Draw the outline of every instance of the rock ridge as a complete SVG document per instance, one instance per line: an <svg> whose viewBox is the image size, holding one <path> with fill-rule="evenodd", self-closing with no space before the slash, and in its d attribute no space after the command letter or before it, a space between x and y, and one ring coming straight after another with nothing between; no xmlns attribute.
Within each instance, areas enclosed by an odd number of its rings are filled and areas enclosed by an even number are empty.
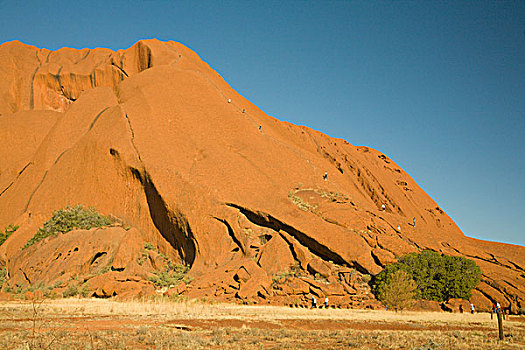
<svg viewBox="0 0 525 350"><path fill-rule="evenodd" d="M472 259L482 268L483 278L471 297L481 311L496 301L516 312L525 305L525 247L481 241L464 236L454 222L393 160L380 152L269 117L235 91L211 68L182 43L140 40L126 50L93 49L48 51L13 41L0 45L0 138L5 141L0 150L0 229L14 223L21 227L0 247L0 265L7 269L9 285L27 287L43 283L61 288L75 283L96 297L146 295L162 291L151 280L169 266L188 265L190 279L173 285L168 293L230 301L307 305L311 297L328 296L336 307L381 307L370 292L370 277L401 255L426 249ZM55 210L78 204L96 207L100 212L120 219L122 226L73 232L37 243L29 249L21 249Z"/></svg>

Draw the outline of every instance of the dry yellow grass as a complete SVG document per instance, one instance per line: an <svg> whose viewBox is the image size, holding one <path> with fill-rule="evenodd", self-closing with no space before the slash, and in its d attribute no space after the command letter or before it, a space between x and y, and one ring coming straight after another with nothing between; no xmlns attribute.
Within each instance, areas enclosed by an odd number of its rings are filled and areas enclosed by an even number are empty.
<svg viewBox="0 0 525 350"><path fill-rule="evenodd" d="M324 309L303 309L269 306L245 306L230 304L211 304L194 301L169 302L165 300L120 302L111 300L72 298L34 302L22 301L0 302L0 348L7 349L235 349L418 349L525 349L525 320L521 319L505 323L506 338L502 342L497 339L497 323L487 314L461 314L426 312L396 312L360 310Z"/></svg>
<svg viewBox="0 0 525 350"><path fill-rule="evenodd" d="M170 317L176 316L183 318L225 318L254 317L265 320L290 318L297 319L330 319L372 321L392 321L409 322L416 320L423 322L453 323L466 324L472 323L477 324L492 324L496 321L490 321L490 315L486 313L479 313L473 314L467 313L425 312L407 311L397 312L378 310L341 309L318 309L292 308L284 306L251 306L231 304L211 304L195 300L187 300L179 302L173 302L164 299L158 300L130 301L117 301L109 299L93 299L69 298L40 301L36 301L46 310L66 314L103 315L117 315L140 316L150 315ZM0 302L0 309L13 308L20 310L32 310L33 301L10 301L8 302Z"/></svg>

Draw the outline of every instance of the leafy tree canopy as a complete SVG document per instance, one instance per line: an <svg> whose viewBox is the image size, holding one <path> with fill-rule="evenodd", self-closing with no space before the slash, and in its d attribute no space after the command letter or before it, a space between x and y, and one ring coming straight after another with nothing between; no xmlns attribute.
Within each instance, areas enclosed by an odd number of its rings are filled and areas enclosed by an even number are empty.
<svg viewBox="0 0 525 350"><path fill-rule="evenodd" d="M399 270L405 271L417 284L417 288L414 297L418 299L422 299L440 301L445 301L451 298L458 298L469 299L473 288L479 283L481 276L481 270L474 261L461 257L444 255L430 250L426 250L419 253L411 253L400 258L396 263L387 265L384 270L374 277L374 289L377 294L391 278L394 273Z"/></svg>
<svg viewBox="0 0 525 350"><path fill-rule="evenodd" d="M407 307L414 296L417 286L413 279L405 271L400 269L386 277L386 281L378 289L378 299L384 303L387 307L395 310L399 310Z"/></svg>

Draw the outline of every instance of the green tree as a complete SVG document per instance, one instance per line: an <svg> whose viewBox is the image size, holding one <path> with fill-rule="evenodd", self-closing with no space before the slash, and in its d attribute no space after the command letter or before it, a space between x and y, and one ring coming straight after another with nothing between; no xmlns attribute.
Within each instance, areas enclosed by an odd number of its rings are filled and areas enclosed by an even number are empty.
<svg viewBox="0 0 525 350"><path fill-rule="evenodd" d="M414 297L417 286L413 279L403 270L398 270L387 276L385 282L378 289L378 299L389 308L396 310L396 311L404 308L408 306L410 302Z"/></svg>
<svg viewBox="0 0 525 350"><path fill-rule="evenodd" d="M430 250L426 250L419 253L411 253L400 258L397 263L387 265L383 271L377 275L374 280L374 288L377 293L383 284L388 280L389 276L399 270L407 272L412 279L416 282L417 286L415 297L428 300L445 301L451 298L461 298L466 299L470 298L472 289L479 283L481 276L481 271L474 261L461 257L444 255Z"/></svg>

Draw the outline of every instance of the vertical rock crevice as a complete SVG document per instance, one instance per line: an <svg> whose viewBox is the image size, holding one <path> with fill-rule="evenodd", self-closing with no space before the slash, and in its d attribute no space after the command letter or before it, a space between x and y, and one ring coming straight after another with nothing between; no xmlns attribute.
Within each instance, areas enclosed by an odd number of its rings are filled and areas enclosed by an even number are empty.
<svg viewBox="0 0 525 350"><path fill-rule="evenodd" d="M160 233L178 253L182 261L187 265L191 267L195 260L198 249L198 245L188 221L184 214L180 211L176 209L170 209L168 205L157 189L148 173L144 171L142 172L134 168L129 168L132 174L142 185L146 198L151 219L155 227Z"/></svg>
<svg viewBox="0 0 525 350"><path fill-rule="evenodd" d="M229 223L224 219L219 218L217 217L212 217L216 220L224 224L226 227L229 235L232 240L240 250L244 256L245 254L246 256L246 250L242 243L240 241L236 236L233 229Z"/></svg>

